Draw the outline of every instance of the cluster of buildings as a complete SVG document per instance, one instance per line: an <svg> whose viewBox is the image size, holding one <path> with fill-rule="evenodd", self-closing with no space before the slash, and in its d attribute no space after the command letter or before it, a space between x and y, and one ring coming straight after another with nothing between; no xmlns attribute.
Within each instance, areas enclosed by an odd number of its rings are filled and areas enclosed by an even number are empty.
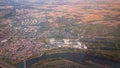
<svg viewBox="0 0 120 68"><path fill-rule="evenodd" d="M9 58L15 60L19 60L17 61L24 59L24 58L28 58L32 56L36 55L40 54L39 55L43 53L44 50L45 52L45 45L44 47L45 44L41 42L37 41L35 41L27 39L13 39L9 40L5 39L3 40L1 40L0 43L1 44L0 51L0 57Z"/></svg>
<svg viewBox="0 0 120 68"><path fill-rule="evenodd" d="M10 43L10 41L6 39L0 41L0 44L2 44L0 52L1 57L3 56L9 58L10 58L14 60L20 60L26 58L28 58L35 55L39 55L43 54L46 50L50 50L51 49L63 47L68 48L74 48L83 49L87 49L87 46L83 43L80 42L76 39L62 39L48 38L47 40L47 44L44 43L39 41L40 40L36 40L22 39L14 39L13 42Z"/></svg>
<svg viewBox="0 0 120 68"><path fill-rule="evenodd" d="M56 45L58 47L63 47L76 48L83 49L87 49L87 47L84 43L80 42L76 39L59 39L51 38L50 41L51 46L52 45Z"/></svg>

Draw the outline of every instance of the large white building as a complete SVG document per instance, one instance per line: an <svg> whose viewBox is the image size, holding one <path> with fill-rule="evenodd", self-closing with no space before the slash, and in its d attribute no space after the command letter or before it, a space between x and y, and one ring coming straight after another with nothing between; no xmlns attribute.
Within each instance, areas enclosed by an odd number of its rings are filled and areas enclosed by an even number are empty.
<svg viewBox="0 0 120 68"><path fill-rule="evenodd" d="M58 47L64 47L75 48L84 49L88 49L86 45L83 43L76 40L78 39L64 39L58 40L54 38L51 38L49 41L51 45L56 45Z"/></svg>

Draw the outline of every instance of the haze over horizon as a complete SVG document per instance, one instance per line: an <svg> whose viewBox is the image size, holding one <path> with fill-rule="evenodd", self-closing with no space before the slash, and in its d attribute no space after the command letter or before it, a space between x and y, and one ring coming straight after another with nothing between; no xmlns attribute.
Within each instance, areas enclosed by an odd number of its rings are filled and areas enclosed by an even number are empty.
<svg viewBox="0 0 120 68"><path fill-rule="evenodd" d="M120 2L120 0L0 0L1 1L6 1L19 2L30 2L34 3L41 2L73 2L71 3L76 2L81 2L81 3L83 2L86 3L84 2L89 3L96 3L94 2L98 3L96 2L104 3L108 3L117 2L115 3Z"/></svg>

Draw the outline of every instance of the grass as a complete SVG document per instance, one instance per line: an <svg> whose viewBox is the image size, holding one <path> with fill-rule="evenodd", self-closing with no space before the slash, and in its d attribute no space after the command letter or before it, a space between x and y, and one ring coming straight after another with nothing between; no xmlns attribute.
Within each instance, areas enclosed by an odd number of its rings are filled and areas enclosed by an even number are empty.
<svg viewBox="0 0 120 68"><path fill-rule="evenodd" d="M77 68L75 67L85 68L89 68L89 66L94 68L98 67L96 65L89 63L88 63L85 65L80 64L73 61L71 61L67 59L59 57L55 58L49 58L44 60L40 60L40 61L36 63L29 67L32 68L59 68L60 67L61 68L61 66L69 68L69 67L72 68L72 67L75 68L73 67ZM120 50L113 50L115 51L111 50L88 50L84 51L79 49L79 50L74 51L74 49L71 49L67 48L69 49L65 48L58 48L57 50L57 48L54 50L50 50L45 53L48 54L53 54L65 52L71 52L69 53L73 52L72 53L78 52L82 52L86 54L95 56L102 57L109 60L116 61L120 62ZM70 50L72 51L69 51Z"/></svg>
<svg viewBox="0 0 120 68"><path fill-rule="evenodd" d="M111 28L109 26L102 24L89 24L91 25L87 25L86 28L84 35L89 35L93 36L94 35L104 35L104 33L109 33L109 32ZM105 31L107 32L104 32Z"/></svg>
<svg viewBox="0 0 120 68"><path fill-rule="evenodd" d="M91 50L87 51L87 54L93 55L105 58L111 60L120 62L120 50Z"/></svg>
<svg viewBox="0 0 120 68"><path fill-rule="evenodd" d="M83 54L90 54L90 55L102 57L107 59L120 62L120 50L102 50L98 49L88 50L84 50L72 48L57 48L46 52L46 54L50 54L63 53L74 53L79 52Z"/></svg>
<svg viewBox="0 0 120 68"><path fill-rule="evenodd" d="M112 32L111 34L116 37L120 37L120 25L118 25Z"/></svg>
<svg viewBox="0 0 120 68"><path fill-rule="evenodd" d="M4 58L0 58L0 62L6 63L12 66L15 66L16 62L10 59Z"/></svg>
<svg viewBox="0 0 120 68"><path fill-rule="evenodd" d="M37 63L31 66L30 68L44 68L42 67L47 68L63 68L61 67L65 68L63 67L68 68L76 67L80 67L84 68L88 66L81 65L77 63L66 59L60 58L55 58L53 59L49 59L40 61Z"/></svg>
<svg viewBox="0 0 120 68"><path fill-rule="evenodd" d="M57 48L55 49L49 50L44 53L50 55L50 54L63 53L77 53L75 52L85 53L85 50L74 48Z"/></svg>

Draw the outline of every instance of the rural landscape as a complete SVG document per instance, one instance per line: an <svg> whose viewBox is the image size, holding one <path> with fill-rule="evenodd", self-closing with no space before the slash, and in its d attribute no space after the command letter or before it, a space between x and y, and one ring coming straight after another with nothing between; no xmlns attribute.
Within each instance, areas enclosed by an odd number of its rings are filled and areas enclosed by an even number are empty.
<svg viewBox="0 0 120 68"><path fill-rule="evenodd" d="M120 68L120 0L0 0L0 68Z"/></svg>

